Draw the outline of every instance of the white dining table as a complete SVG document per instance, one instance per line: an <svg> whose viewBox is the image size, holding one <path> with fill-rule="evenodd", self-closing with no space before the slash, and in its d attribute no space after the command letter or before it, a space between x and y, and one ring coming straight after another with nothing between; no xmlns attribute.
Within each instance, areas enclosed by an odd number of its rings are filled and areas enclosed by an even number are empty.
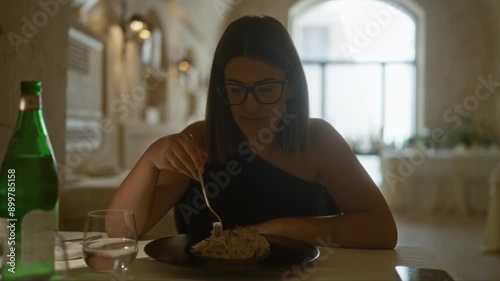
<svg viewBox="0 0 500 281"><path fill-rule="evenodd" d="M395 270L395 266L404 266L440 269L447 270L428 249L417 247L399 246L392 250L377 250L319 247L320 255L317 260L307 265L292 265L278 268L251 270L220 270L183 267L164 263L148 257L144 250L144 246L152 240L141 240L139 244L139 251L137 257L130 265L125 274L98 273L89 268L82 258L74 259L68 262L69 268L67 272L71 280L207 280L288 280L293 281L310 280L400 280ZM56 260L56 269L61 275L66 262ZM81 237L83 233L71 232L62 233L64 237ZM447 271L453 277L453 272Z"/></svg>
<svg viewBox="0 0 500 281"><path fill-rule="evenodd" d="M452 149L431 149L427 150L416 148L393 151L385 151L381 153L381 166L383 177L381 191L392 210L414 212L431 213L484 214L488 212L489 188L488 180L496 165L500 164L500 151L490 151L468 150L464 151Z"/></svg>

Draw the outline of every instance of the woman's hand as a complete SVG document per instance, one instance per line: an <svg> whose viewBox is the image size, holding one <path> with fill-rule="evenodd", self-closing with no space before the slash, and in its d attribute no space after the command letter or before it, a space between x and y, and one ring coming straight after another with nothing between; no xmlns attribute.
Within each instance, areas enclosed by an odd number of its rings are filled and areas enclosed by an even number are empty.
<svg viewBox="0 0 500 281"><path fill-rule="evenodd" d="M147 150L145 154L150 163L160 170L169 170L187 175L187 176L196 180L199 180L198 171L203 172L205 163L208 156L206 152L202 151L194 141L190 137L183 133L179 133L160 138L151 145Z"/></svg>

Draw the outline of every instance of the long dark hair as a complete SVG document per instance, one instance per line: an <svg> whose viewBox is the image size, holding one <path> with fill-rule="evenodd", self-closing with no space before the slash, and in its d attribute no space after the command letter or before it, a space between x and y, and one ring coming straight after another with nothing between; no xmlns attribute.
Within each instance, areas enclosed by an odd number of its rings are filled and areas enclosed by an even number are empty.
<svg viewBox="0 0 500 281"><path fill-rule="evenodd" d="M276 133L275 141L281 149L298 153L307 150L309 133L309 110L307 86L304 72L298 54L291 38L285 27L277 20L269 16L253 15L243 17L231 23L224 32L216 49L212 64L206 109L205 144L208 150L209 162L223 162L227 160L227 156L236 154L239 145L245 140L243 134L232 117L231 110L218 94L216 84L224 82L224 71L228 62L235 57L247 57L265 62L278 67L283 70L293 92L293 97L286 103L286 113L296 116L287 123L283 131Z"/></svg>

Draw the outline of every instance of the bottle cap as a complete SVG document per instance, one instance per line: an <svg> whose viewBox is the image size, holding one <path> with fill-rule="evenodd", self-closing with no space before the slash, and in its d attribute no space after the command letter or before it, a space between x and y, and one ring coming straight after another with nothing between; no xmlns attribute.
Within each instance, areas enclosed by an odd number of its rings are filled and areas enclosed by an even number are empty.
<svg viewBox="0 0 500 281"><path fill-rule="evenodd" d="M36 93L41 92L42 88L41 83L40 81L21 81L21 92L24 93Z"/></svg>

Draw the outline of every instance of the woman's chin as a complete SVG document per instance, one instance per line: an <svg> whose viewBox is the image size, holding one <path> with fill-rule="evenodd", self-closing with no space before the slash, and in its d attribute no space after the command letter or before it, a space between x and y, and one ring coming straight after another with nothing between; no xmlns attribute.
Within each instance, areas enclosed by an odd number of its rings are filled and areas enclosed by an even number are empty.
<svg viewBox="0 0 500 281"><path fill-rule="evenodd" d="M243 133L246 138L249 139L257 137L257 134L253 132L249 132L248 130L243 130Z"/></svg>
<svg viewBox="0 0 500 281"><path fill-rule="evenodd" d="M268 131L269 128L266 129L265 127L252 127L246 126L242 128L241 128L243 133L246 137L251 138L258 137L263 134L262 132L267 131ZM266 136L267 136L267 132L266 132Z"/></svg>
<svg viewBox="0 0 500 281"><path fill-rule="evenodd" d="M243 133L247 138L261 138L268 139L273 137L274 133L268 118L264 118L260 120L240 120L240 122L237 122L239 127Z"/></svg>

